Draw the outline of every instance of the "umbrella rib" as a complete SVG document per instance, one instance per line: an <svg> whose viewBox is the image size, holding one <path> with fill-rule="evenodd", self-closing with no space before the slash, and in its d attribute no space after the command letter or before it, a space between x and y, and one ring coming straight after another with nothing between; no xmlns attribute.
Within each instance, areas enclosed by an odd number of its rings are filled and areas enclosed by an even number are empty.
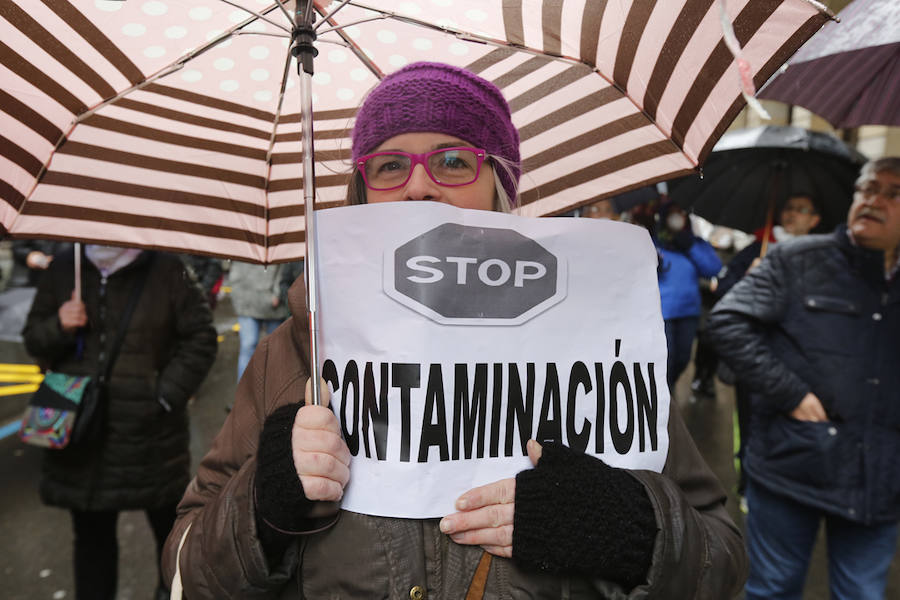
<svg viewBox="0 0 900 600"><path fill-rule="evenodd" d="M364 23L388 19L390 17L387 15L380 15L372 17L366 18L340 25L329 28L323 29L317 33L322 34L332 32L338 32L341 30L354 25L358 25Z"/></svg>
<svg viewBox="0 0 900 600"><path fill-rule="evenodd" d="M275 37L283 39L291 39L291 35L263 32L239 31L235 31L232 35L236 36L245 35L255 35L264 36Z"/></svg>
<svg viewBox="0 0 900 600"><path fill-rule="evenodd" d="M277 4L281 11L285 16L289 23L291 23L293 28L294 22L292 17L285 6L282 0L275 0L276 4Z"/></svg>
<svg viewBox="0 0 900 600"><path fill-rule="evenodd" d="M275 21L266 17L264 14L253 11L231 0L220 0L218 1L248 13L251 15L285 31L291 33L290 29ZM276 0L276 4L280 7L290 21L290 16L281 4L280 0ZM270 12L274 7L274 6L267 8L266 12Z"/></svg>
<svg viewBox="0 0 900 600"><path fill-rule="evenodd" d="M347 4L346 2L323 18L320 23L327 22L335 28L332 29L347 45L347 46L353 53L369 70L374 76L380 80L384 78L384 74L378 66L374 62L342 29L348 25L338 26L331 17L341 8ZM322 16L326 12L320 7L318 2L315 2L315 10ZM378 17L382 19L387 17Z"/></svg>
<svg viewBox="0 0 900 600"><path fill-rule="evenodd" d="M816 0L804 0L809 4L815 8L822 13L826 14L829 18L831 20L835 22L839 22L841 21L827 6L820 2Z"/></svg>
<svg viewBox="0 0 900 600"><path fill-rule="evenodd" d="M336 7L330 12L326 15L324 15L322 21L320 21L318 25L314 26L313 30L318 30L320 26L326 22L331 22L331 18L345 6L351 1L349 0L343 0L340 5ZM320 7L316 6L317 12L320 11ZM320 16L323 13L319 12ZM318 33L324 33L324 31Z"/></svg>

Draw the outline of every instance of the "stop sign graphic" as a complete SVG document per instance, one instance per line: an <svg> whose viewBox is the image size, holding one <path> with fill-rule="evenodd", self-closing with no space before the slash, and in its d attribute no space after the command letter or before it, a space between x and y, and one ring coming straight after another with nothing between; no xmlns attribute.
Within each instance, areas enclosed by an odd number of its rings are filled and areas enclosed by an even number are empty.
<svg viewBox="0 0 900 600"><path fill-rule="evenodd" d="M428 231L385 253L384 287L389 296L412 309L440 323L479 325L517 324L527 321L565 298L566 261L560 259L537 242L514 230L445 223Z"/></svg>

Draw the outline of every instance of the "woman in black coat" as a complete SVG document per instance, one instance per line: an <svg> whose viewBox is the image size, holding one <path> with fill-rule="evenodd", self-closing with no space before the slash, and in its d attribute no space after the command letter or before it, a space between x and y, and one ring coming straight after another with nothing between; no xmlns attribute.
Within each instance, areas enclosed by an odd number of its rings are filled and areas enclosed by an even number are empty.
<svg viewBox="0 0 900 600"><path fill-rule="evenodd" d="M145 510L160 549L174 521L176 506L189 480L189 435L187 403L202 382L215 359L217 343L210 310L199 287L175 256L137 250L87 245L82 262L81 300L74 296L74 257L72 253L54 259L39 287L23 332L26 349L44 368L71 375L97 375L102 363L108 360L133 290L142 283L140 294L103 393L100 431L85 443L62 450L46 450L39 493L46 504L69 509L73 516L76 598L112 599L115 595L117 574L116 522L119 510Z"/></svg>

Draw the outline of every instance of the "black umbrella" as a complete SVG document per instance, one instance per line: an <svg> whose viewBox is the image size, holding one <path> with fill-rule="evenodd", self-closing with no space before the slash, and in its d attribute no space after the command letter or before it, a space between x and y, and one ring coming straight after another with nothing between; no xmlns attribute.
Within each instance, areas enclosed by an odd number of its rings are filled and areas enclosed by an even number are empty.
<svg viewBox="0 0 900 600"><path fill-rule="evenodd" d="M765 126L751 129L733 131L723 135L702 167L702 173L675 180L669 185L670 197L684 208L689 208L712 223L748 232L752 232L767 225L791 195L808 195L812 197L821 215L819 231L829 230L844 221L852 199L854 183L866 158L833 135L790 126Z"/></svg>

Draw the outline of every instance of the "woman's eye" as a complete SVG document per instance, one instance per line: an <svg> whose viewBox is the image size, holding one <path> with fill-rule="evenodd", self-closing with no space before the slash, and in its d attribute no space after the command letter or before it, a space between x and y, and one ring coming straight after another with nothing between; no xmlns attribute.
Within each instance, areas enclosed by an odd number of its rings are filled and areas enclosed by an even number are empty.
<svg viewBox="0 0 900 600"><path fill-rule="evenodd" d="M468 162L461 156L457 153L448 153L441 156L440 165L441 168L452 169L464 169L469 168Z"/></svg>
<svg viewBox="0 0 900 600"><path fill-rule="evenodd" d="M403 169L404 167L399 160L386 160L378 165L377 172L382 173L387 173Z"/></svg>

